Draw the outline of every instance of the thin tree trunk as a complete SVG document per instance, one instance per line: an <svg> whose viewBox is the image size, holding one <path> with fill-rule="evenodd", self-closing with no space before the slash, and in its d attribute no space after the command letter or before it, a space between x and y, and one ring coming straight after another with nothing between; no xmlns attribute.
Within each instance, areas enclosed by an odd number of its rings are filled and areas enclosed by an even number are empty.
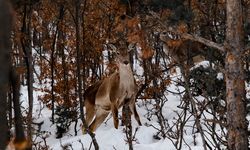
<svg viewBox="0 0 250 150"><path fill-rule="evenodd" d="M90 132L87 128L88 128L84 117L83 104L82 87L82 83L81 66L81 60L82 55L80 51L80 24L79 19L80 15L80 0L75 0L75 16L76 34L76 42L77 60L77 68L78 86L78 94L80 106L80 112L81 112L80 116L84 126L88 133L91 137L95 148L95 150L99 150L99 146L95 138L95 137L94 133ZM85 7L86 5L86 0L85 1Z"/></svg>
<svg viewBox="0 0 250 150"><path fill-rule="evenodd" d="M64 47L65 35L64 36L63 31L60 25L58 27L58 50L60 53L62 61L63 75L63 82L64 80L63 89L64 89L63 94L63 98L65 102L67 107L68 106L71 106L66 104L68 104L72 104L70 103L69 94L69 89L68 84L69 86L68 73L68 68L66 62L66 56L64 51ZM61 22L62 22L64 14L64 5L61 5L60 7L60 11L59 20L61 20Z"/></svg>
<svg viewBox="0 0 250 150"><path fill-rule="evenodd" d="M244 39L242 13L242 0L227 0L226 8L227 10L227 23L226 40L225 47L227 51L225 62L226 91L227 107L228 143L228 150L248 150L248 131L247 129L248 123L246 119L246 100L244 71L243 69L242 54L244 47Z"/></svg>
<svg viewBox="0 0 250 150"><path fill-rule="evenodd" d="M22 31L24 37L22 39L21 37L21 42L24 54L25 54L25 61L27 69L27 77L28 95L28 100L29 106L27 118L28 122L27 125L28 131L27 129L28 139L31 143L32 141L32 120L33 102L33 59L31 46L30 35L30 30L31 18L30 20L32 8L30 4L29 7L26 4L24 7L23 23L21 31Z"/></svg>
<svg viewBox="0 0 250 150"><path fill-rule="evenodd" d="M80 27L79 19L80 15L79 17L79 11L80 1L78 0L76 0L75 5L75 16L76 32L76 43L77 59L77 70L78 86L78 92L80 108L80 116L83 121L84 119L83 105L82 90L82 83L81 66L81 62L82 58L81 60L82 53L80 51L80 31L79 27Z"/></svg>
<svg viewBox="0 0 250 150"><path fill-rule="evenodd" d="M54 124L55 107L55 102L54 87L54 54L55 48L56 34L55 37L53 44L53 48L51 50L50 65L51 82L51 108L52 112L51 116L52 124Z"/></svg>
<svg viewBox="0 0 250 150"><path fill-rule="evenodd" d="M54 76L55 68L54 69L55 61L55 56L56 46L57 44L60 50L61 46L61 45L56 42L59 38L60 40L59 29L60 31L59 24L63 17L64 13L64 10L62 5L59 10L59 15L58 20L56 25L56 29L53 41L51 50L50 65L51 82L51 109L52 111L51 118L53 125L55 121L54 119L55 113L55 102L54 85L55 80Z"/></svg>
<svg viewBox="0 0 250 150"><path fill-rule="evenodd" d="M12 116L13 118L12 111L12 88L10 87L9 86L8 99L7 103L8 107L8 127L11 128L12 128L13 120Z"/></svg>

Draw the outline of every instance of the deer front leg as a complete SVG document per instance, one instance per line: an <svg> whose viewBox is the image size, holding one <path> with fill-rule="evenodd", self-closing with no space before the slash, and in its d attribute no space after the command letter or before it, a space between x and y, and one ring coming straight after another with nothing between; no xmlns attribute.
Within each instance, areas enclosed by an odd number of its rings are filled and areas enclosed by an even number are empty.
<svg viewBox="0 0 250 150"><path fill-rule="evenodd" d="M142 124L140 120L140 118L136 109L136 108L135 104L130 104L129 107L125 105L123 106L122 113L122 126L126 125L126 117L131 117L132 114L134 114L134 116L139 126L143 125ZM128 113L129 116L126 116L126 111L130 111ZM127 109L129 110L126 110Z"/></svg>
<svg viewBox="0 0 250 150"><path fill-rule="evenodd" d="M126 112L125 111L126 107L125 104L122 108L122 124L120 125L124 126L126 121Z"/></svg>
<svg viewBox="0 0 250 150"><path fill-rule="evenodd" d="M119 120L118 119L118 109L116 105L117 104L113 104L112 102L111 107L111 109L113 117L114 125L115 128L118 129Z"/></svg>
<svg viewBox="0 0 250 150"><path fill-rule="evenodd" d="M141 126L142 125L140 119L140 118L136 109L135 103L133 103L129 105L130 111L131 109L132 114L134 114L134 116L139 126Z"/></svg>
<svg viewBox="0 0 250 150"><path fill-rule="evenodd" d="M128 124L128 120L132 120L130 119L131 115L131 112L128 104L125 104L122 109L122 126L123 126Z"/></svg>
<svg viewBox="0 0 250 150"><path fill-rule="evenodd" d="M128 110L127 111L129 111L128 114L129 114L128 118L129 117L133 114L134 114L134 116L139 126L140 126L142 125L140 119L140 118L136 109L135 100L136 95L134 94L128 102L128 103L123 106L122 113L122 125L125 125L126 117L126 112L126 107L129 107L129 109L127 108Z"/></svg>

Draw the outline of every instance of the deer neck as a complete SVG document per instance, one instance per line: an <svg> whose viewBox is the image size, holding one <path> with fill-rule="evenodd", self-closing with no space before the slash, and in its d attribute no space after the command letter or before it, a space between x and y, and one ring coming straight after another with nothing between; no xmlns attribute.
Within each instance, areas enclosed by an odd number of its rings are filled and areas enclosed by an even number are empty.
<svg viewBox="0 0 250 150"><path fill-rule="evenodd" d="M131 68L130 65L126 65L121 63L118 64L119 68L119 71L120 79L124 79L122 78L126 79L130 79L130 77L133 81L133 73Z"/></svg>
<svg viewBox="0 0 250 150"><path fill-rule="evenodd" d="M124 96L124 97L120 99L122 99L131 97L133 94L135 86L133 73L131 68L130 65L120 64L119 65L119 75L120 79L119 84L119 88L120 94Z"/></svg>

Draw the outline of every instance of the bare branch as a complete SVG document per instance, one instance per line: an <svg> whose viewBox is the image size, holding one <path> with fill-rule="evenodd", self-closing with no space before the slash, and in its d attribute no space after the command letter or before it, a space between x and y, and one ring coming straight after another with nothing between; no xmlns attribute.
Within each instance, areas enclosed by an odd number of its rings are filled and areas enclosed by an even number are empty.
<svg viewBox="0 0 250 150"><path fill-rule="evenodd" d="M172 28L168 27L163 23L158 15L153 12L151 12L152 17L157 19L157 20L160 24L163 28L164 27L166 31L179 35L181 38L188 39L194 41L199 42L207 46L218 49L220 52L224 53L225 51L225 49L223 45L221 44L216 43L212 41L199 36L186 33L181 33L177 31Z"/></svg>
<svg viewBox="0 0 250 150"><path fill-rule="evenodd" d="M221 52L224 53L225 51L225 49L223 45L221 44L216 43L210 40L208 40L199 36L186 33L184 33L180 34L181 37L185 39L188 39L194 41L199 42L207 46L217 49Z"/></svg>

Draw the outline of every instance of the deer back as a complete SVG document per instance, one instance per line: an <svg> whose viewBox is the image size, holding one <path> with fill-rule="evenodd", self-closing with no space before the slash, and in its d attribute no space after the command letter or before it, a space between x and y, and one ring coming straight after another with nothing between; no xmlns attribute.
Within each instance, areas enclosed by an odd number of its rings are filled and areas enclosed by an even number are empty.
<svg viewBox="0 0 250 150"><path fill-rule="evenodd" d="M190 58L192 62L193 60L193 63L197 63L202 61L205 59L203 55L203 49L206 47L202 44L194 41L177 38L178 39L171 38L165 33L160 35L160 39L164 42L165 46L164 51L168 56L172 57L173 61L176 63L181 63L181 64L188 61Z"/></svg>

